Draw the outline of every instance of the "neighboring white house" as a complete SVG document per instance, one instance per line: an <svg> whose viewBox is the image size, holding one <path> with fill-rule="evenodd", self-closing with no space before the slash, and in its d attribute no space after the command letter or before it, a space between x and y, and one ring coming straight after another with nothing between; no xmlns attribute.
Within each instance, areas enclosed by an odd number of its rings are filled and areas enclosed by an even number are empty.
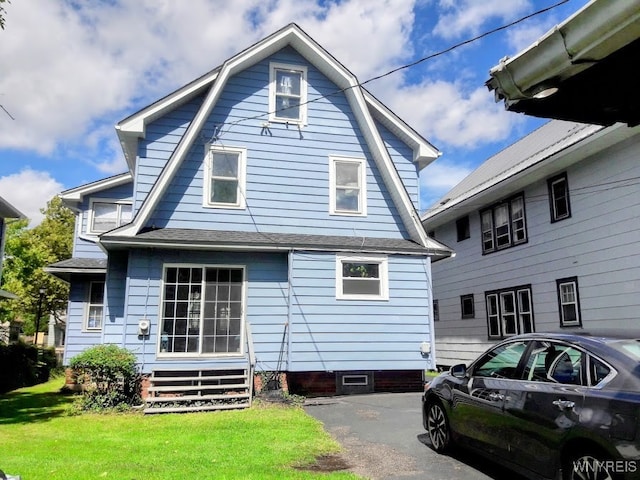
<svg viewBox="0 0 640 480"><path fill-rule="evenodd" d="M432 268L436 317L436 348L439 366L447 366L472 360L489 345L502 338L529 331L570 330L600 327L625 328L637 326L640 315L640 128L618 124L608 127L553 120L516 143L490 158L454 188L421 218L426 229L456 252L455 257L434 262Z"/></svg>

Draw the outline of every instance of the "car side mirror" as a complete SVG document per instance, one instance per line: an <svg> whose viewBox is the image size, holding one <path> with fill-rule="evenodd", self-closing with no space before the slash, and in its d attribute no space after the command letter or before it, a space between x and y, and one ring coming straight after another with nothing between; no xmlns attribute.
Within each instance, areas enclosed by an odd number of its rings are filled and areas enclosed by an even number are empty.
<svg viewBox="0 0 640 480"><path fill-rule="evenodd" d="M461 379L466 377L467 373L467 368L465 364L459 364L452 366L450 370L451 375L455 377L455 378L459 378Z"/></svg>

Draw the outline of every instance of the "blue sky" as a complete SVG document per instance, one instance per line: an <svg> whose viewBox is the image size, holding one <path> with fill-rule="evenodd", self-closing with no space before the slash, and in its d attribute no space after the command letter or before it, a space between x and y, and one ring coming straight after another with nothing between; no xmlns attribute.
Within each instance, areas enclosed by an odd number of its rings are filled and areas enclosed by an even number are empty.
<svg viewBox="0 0 640 480"><path fill-rule="evenodd" d="M16 0L6 5L6 28L0 31L0 103L8 113L0 109L0 195L32 220L32 227L40 221L39 209L58 192L127 170L114 128L115 123L222 63L226 59L291 22L295 22L356 75L361 82L439 52L461 42L555 4L560 0L253 0L87 0ZM424 210L483 161L540 125L544 121L505 111L484 85L489 71L503 57L517 53L586 4L588 0L572 0L503 31L365 85L377 97L444 153L421 174L421 205Z"/></svg>

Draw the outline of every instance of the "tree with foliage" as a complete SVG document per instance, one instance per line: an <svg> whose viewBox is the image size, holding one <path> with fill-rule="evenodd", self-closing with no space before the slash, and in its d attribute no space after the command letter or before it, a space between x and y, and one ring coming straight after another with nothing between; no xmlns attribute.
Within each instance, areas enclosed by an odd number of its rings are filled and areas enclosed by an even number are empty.
<svg viewBox="0 0 640 480"><path fill-rule="evenodd" d="M71 257L75 217L72 211L64 206L60 197L55 197L47 203L47 207L40 211L46 216L39 225L31 229L27 228L29 221L25 219L7 221L5 252L5 260L2 275L2 284L4 289L18 295L17 299L0 302L0 321L12 320L18 318L25 322L23 328L26 334L32 335L35 330L35 322L40 302L40 289L44 289L46 294L42 297L40 331L47 330L48 316L51 312L58 319L59 313L65 311L68 301L69 289L67 284L45 272L43 268L51 264Z"/></svg>

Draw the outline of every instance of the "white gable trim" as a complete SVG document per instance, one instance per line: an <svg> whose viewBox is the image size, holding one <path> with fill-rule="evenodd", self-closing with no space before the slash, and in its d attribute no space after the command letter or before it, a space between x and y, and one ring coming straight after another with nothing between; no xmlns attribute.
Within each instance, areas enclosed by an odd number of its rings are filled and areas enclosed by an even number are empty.
<svg viewBox="0 0 640 480"><path fill-rule="evenodd" d="M134 179L129 172L114 176L67 190L63 191L60 195L61 199L65 202L82 202L84 196L129 183Z"/></svg>
<svg viewBox="0 0 640 480"><path fill-rule="evenodd" d="M312 63L338 86L343 89L389 191L412 240L421 245L441 248L440 245L429 240L406 190L376 127L363 92L354 75L332 57L311 39L294 23L283 29L225 62L219 72L200 109L172 154L165 167L129 226L117 230L118 236L134 236L144 227L193 144L202 126L210 114L230 76L266 58L287 45L291 46ZM376 108L409 137L417 135L408 128L401 128L401 124L393 120L390 115L379 108ZM108 237L111 233L106 233L102 237Z"/></svg>

